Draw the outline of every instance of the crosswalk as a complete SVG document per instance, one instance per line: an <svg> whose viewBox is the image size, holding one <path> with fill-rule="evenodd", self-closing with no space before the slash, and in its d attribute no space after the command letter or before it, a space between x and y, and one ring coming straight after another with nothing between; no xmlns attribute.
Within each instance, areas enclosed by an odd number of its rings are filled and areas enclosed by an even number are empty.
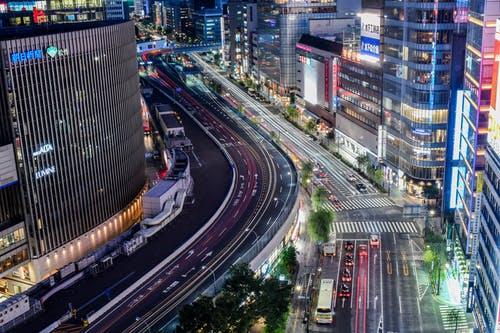
<svg viewBox="0 0 500 333"><path fill-rule="evenodd" d="M415 223L410 221L334 221L334 228L336 233L414 233L418 233L419 231Z"/></svg>
<svg viewBox="0 0 500 333"><path fill-rule="evenodd" d="M443 326L444 330L449 331L455 331L455 327L458 333L469 328L469 324L465 315L464 309L451 306L447 305L440 305L439 307Z"/></svg>
<svg viewBox="0 0 500 333"><path fill-rule="evenodd" d="M394 202L390 199L386 197L376 197L374 198L352 199L341 201L335 204L329 201L324 204L324 208L328 210L336 212L350 210L363 209L367 208L380 207L393 206Z"/></svg>

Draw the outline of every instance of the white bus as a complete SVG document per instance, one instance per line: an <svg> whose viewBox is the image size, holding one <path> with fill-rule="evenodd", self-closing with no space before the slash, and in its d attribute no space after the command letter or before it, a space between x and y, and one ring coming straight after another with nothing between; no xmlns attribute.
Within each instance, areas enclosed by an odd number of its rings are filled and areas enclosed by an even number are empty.
<svg viewBox="0 0 500 333"><path fill-rule="evenodd" d="M334 285L334 279L322 279L321 282L318 299L315 315L316 321L319 324L329 324L333 322L333 313L332 304Z"/></svg>
<svg viewBox="0 0 500 333"><path fill-rule="evenodd" d="M323 246L323 255L326 256L336 256L336 246L335 242L331 242L333 243L324 243Z"/></svg>

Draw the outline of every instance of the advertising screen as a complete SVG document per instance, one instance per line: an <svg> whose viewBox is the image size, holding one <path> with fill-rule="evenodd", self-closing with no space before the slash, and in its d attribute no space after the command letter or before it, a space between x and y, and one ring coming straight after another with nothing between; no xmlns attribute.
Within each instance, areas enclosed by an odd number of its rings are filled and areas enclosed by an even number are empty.
<svg viewBox="0 0 500 333"><path fill-rule="evenodd" d="M362 13L361 16L361 42L360 51L362 60L366 60L372 62L379 62L380 58L380 39L381 19L379 15L375 14L367 13Z"/></svg>

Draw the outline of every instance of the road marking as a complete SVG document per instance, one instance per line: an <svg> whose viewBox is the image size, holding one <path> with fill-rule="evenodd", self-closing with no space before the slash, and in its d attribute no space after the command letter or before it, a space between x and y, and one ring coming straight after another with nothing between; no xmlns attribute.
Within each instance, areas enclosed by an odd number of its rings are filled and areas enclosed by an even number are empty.
<svg viewBox="0 0 500 333"><path fill-rule="evenodd" d="M399 296L399 309L400 313L402 313L402 309L401 296Z"/></svg>
<svg viewBox="0 0 500 333"><path fill-rule="evenodd" d="M387 274L390 275L392 275L392 266L391 262L387 262L386 266L387 270Z"/></svg>

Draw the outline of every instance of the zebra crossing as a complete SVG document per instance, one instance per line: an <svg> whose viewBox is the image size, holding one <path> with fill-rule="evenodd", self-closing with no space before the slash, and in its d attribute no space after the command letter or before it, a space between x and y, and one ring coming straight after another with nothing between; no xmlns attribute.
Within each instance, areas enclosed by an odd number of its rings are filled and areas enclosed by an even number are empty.
<svg viewBox="0 0 500 333"><path fill-rule="evenodd" d="M443 328L447 331L455 331L455 327L458 332L460 332L469 328L469 324L467 319L465 313L464 309L455 307L448 305L440 305L439 308L441 316Z"/></svg>
<svg viewBox="0 0 500 333"><path fill-rule="evenodd" d="M329 201L324 204L324 208L328 210L336 212L350 210L362 209L367 208L380 207L393 206L394 202L390 199L386 197L377 197L373 198L353 199L348 200L340 201L335 204Z"/></svg>
<svg viewBox="0 0 500 333"><path fill-rule="evenodd" d="M336 233L410 233L414 234L419 232L416 223L411 221L334 221L334 228Z"/></svg>

